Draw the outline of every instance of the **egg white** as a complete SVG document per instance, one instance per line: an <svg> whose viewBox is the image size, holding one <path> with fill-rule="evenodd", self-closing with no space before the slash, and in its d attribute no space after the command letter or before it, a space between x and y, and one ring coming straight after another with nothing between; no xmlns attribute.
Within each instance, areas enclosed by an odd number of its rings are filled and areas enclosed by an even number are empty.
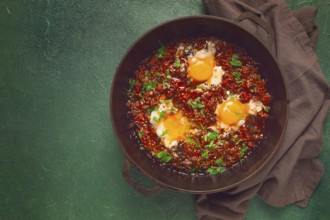
<svg viewBox="0 0 330 220"><path fill-rule="evenodd" d="M207 89L211 87L213 84L213 86L217 86L221 84L222 80L222 77L225 72L222 68L222 66L214 66L212 70L212 76L205 82L201 83L199 87L202 89ZM214 58L216 50L214 42L207 42L207 49L203 49L196 52L188 57L188 59L190 59L194 62L195 59L204 59L211 56ZM178 48L182 49L183 46L182 45Z"/></svg>
<svg viewBox="0 0 330 220"><path fill-rule="evenodd" d="M256 101L250 100L248 104L249 106L249 111L248 113L252 115L256 115L258 112L262 111L263 108L265 108L265 106L262 102L258 101Z"/></svg>
<svg viewBox="0 0 330 220"><path fill-rule="evenodd" d="M166 129L163 120L153 120L156 118L158 119L163 111L165 111L165 116L171 112L171 113L179 111L178 110L178 109L174 107L172 102L170 101L169 101L165 103L160 103L157 110L153 110L150 115L150 122L153 126L155 129L157 136L160 137L165 147L169 148L169 149L178 144L179 143L175 140L171 141L166 133Z"/></svg>

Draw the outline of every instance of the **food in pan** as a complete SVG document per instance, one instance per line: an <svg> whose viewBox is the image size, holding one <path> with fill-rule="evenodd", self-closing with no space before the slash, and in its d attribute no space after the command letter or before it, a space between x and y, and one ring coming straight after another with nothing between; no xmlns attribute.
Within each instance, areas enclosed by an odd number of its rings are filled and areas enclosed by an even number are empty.
<svg viewBox="0 0 330 220"><path fill-rule="evenodd" d="M164 166L177 171L190 174L215 174L223 172L230 167L243 162L262 139L266 138L263 133L266 121L269 116L271 95L266 91L266 80L261 78L259 70L259 64L237 45L212 36L204 36L188 39L183 39L160 45L158 49L138 67L133 78L129 79L128 98L129 117L131 122L129 126L132 132L132 137L138 141L141 149L146 151L150 157Z"/></svg>

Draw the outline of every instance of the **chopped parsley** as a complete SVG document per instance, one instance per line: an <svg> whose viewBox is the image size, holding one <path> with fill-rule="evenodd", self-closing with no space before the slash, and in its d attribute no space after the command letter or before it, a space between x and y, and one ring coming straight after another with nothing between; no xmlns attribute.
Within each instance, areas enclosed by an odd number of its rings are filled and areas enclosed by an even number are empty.
<svg viewBox="0 0 330 220"><path fill-rule="evenodd" d="M191 99L189 100L188 101L188 105L194 109L200 109L204 108L204 105L200 103L199 104L200 98L201 97L197 97L196 99L192 101Z"/></svg>
<svg viewBox="0 0 330 220"><path fill-rule="evenodd" d="M162 120L160 119L164 118L164 117L166 113L166 111L161 111L159 117L156 117L156 116L151 119L156 122Z"/></svg>
<svg viewBox="0 0 330 220"><path fill-rule="evenodd" d="M211 141L208 145L205 146L209 149L212 149L216 147L215 143L213 142L215 141Z"/></svg>
<svg viewBox="0 0 330 220"><path fill-rule="evenodd" d="M242 144L242 149L240 151L240 157L243 157L246 151L249 149L245 143Z"/></svg>
<svg viewBox="0 0 330 220"><path fill-rule="evenodd" d="M232 73L235 78L236 79L237 78L238 80L241 76L242 75L238 72L234 72Z"/></svg>
<svg viewBox="0 0 330 220"><path fill-rule="evenodd" d="M163 57L165 53L166 52L165 47L160 41L159 44L160 42L160 47L157 51L156 56L158 58L163 58Z"/></svg>
<svg viewBox="0 0 330 220"><path fill-rule="evenodd" d="M207 159L209 155L209 152L208 151L204 151L201 155L201 156L203 159Z"/></svg>
<svg viewBox="0 0 330 220"><path fill-rule="evenodd" d="M204 140L207 141L208 140L212 141L216 139L219 135L217 132L210 132L204 136Z"/></svg>
<svg viewBox="0 0 330 220"><path fill-rule="evenodd" d="M164 136L167 132L169 130L166 130L162 131L162 132L160 136Z"/></svg>
<svg viewBox="0 0 330 220"><path fill-rule="evenodd" d="M148 81L150 82L145 82L143 85L143 90L148 91L149 91L157 86L158 83L155 81Z"/></svg>
<svg viewBox="0 0 330 220"><path fill-rule="evenodd" d="M215 162L216 165L222 165L223 163L223 159L222 158L218 158Z"/></svg>
<svg viewBox="0 0 330 220"><path fill-rule="evenodd" d="M269 112L269 109L265 106L263 106L263 110L266 112Z"/></svg>
<svg viewBox="0 0 330 220"><path fill-rule="evenodd" d="M168 79L167 81L166 79L162 81L163 90L164 89L172 87L171 86L169 82L168 83Z"/></svg>
<svg viewBox="0 0 330 220"><path fill-rule="evenodd" d="M207 172L211 174L216 174L224 172L226 169L225 167L211 167L207 169Z"/></svg>
<svg viewBox="0 0 330 220"><path fill-rule="evenodd" d="M135 80L131 79L129 79L129 86L130 86L128 91L132 91L132 89L133 89L135 84Z"/></svg>
<svg viewBox="0 0 330 220"><path fill-rule="evenodd" d="M165 150L166 151L162 151L156 154L157 158L159 158L161 162L169 162L172 158L173 157L169 156L167 151Z"/></svg>
<svg viewBox="0 0 330 220"><path fill-rule="evenodd" d="M174 67L180 67L180 60L177 58L176 58L173 64Z"/></svg>
<svg viewBox="0 0 330 220"><path fill-rule="evenodd" d="M189 133L187 136L187 142L192 145L196 145L195 146L200 148L201 147L199 142L197 138L195 137L191 137Z"/></svg>
<svg viewBox="0 0 330 220"><path fill-rule="evenodd" d="M239 59L238 55L234 53L232 56L232 58L230 62L231 65L235 67L241 67L242 65L242 63Z"/></svg>
<svg viewBox="0 0 330 220"><path fill-rule="evenodd" d="M141 129L138 133L139 138L142 139L143 135L144 137L144 133Z"/></svg>
<svg viewBox="0 0 330 220"><path fill-rule="evenodd" d="M170 70L168 69L166 69L166 77L167 79L171 79L172 77L170 74Z"/></svg>
<svg viewBox="0 0 330 220"><path fill-rule="evenodd" d="M241 74L238 72L234 72L231 74L233 74L235 82L238 84L243 82L243 80L241 78Z"/></svg>

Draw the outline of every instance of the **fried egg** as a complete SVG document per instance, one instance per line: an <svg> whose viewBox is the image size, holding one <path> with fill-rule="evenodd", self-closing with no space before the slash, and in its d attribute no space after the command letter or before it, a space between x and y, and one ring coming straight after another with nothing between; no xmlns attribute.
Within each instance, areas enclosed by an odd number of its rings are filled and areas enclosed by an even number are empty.
<svg viewBox="0 0 330 220"><path fill-rule="evenodd" d="M151 112L150 117L150 122L153 126L157 135L160 137L165 147L170 148L178 144L179 141L185 141L187 135L186 135L189 131L190 127L190 123L187 117L183 116L182 111L174 107L171 101L164 102L163 100L160 105Z"/></svg>
<svg viewBox="0 0 330 220"><path fill-rule="evenodd" d="M197 51L194 55L191 55L188 59L188 76L194 81L199 83L203 83L203 86L208 87L212 85L219 85L222 81L222 76L224 73L224 71L221 66L216 66L215 55L216 50L215 45L213 42L207 42L208 46L208 48Z"/></svg>
<svg viewBox="0 0 330 220"><path fill-rule="evenodd" d="M245 120L248 115L255 115L263 109L264 107L263 103L259 101L255 101L251 100L247 103L245 104L241 102L238 95L232 95L225 100L221 103L217 105L215 112L215 113L217 117L217 123L220 127L221 128L225 130L225 131L236 130L245 123Z"/></svg>

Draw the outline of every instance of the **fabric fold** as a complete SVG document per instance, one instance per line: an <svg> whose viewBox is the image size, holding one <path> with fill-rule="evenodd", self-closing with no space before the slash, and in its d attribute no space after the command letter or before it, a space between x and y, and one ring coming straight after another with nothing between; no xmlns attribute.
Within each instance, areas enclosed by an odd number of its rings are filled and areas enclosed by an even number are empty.
<svg viewBox="0 0 330 220"><path fill-rule="evenodd" d="M267 166L255 176L243 184L225 192L208 195L199 195L196 199L196 211L199 218L204 220L213 219L243 219L246 213L248 201L257 194L266 202L279 208L292 202L304 208L324 173L323 163L318 159L323 141L323 124L328 112L330 104L330 92L329 85L321 71L315 49L319 32L315 23L315 18L318 8L307 6L292 12L284 0L203 0L209 14L229 19L235 19L242 13L248 11L258 15L268 23L275 32L275 41L272 48L284 76L287 82L290 108L287 130L281 146ZM247 20L241 22L241 26L259 37L262 41L267 42L267 33L253 22Z"/></svg>

